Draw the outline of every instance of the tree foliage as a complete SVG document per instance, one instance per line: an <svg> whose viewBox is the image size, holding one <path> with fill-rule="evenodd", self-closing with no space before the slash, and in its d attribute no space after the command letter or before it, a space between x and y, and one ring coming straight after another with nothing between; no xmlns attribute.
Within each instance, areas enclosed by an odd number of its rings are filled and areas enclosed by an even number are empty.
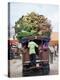
<svg viewBox="0 0 60 80"><path fill-rule="evenodd" d="M51 25L48 19L43 15L36 14L35 12L30 12L32 13L28 13L28 14L21 17L15 24L15 31L17 35L17 37L18 39L24 37L25 36L34 35L38 35L43 36L44 35L49 37L51 33Z"/></svg>

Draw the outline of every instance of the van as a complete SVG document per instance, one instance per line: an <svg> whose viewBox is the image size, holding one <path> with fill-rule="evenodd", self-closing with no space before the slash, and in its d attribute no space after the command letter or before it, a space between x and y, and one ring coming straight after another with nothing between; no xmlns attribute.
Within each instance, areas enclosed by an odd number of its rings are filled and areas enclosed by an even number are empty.
<svg viewBox="0 0 60 80"><path fill-rule="evenodd" d="M24 38L25 39L20 41L22 41L23 52L24 51L22 55L23 55L23 76L30 76L43 75L49 74L50 69L49 62L49 50L48 46L50 39L50 38L43 36L42 37L38 36L31 36ZM28 44L29 40L33 40L34 42L38 44L39 47L35 49L36 51L36 67L34 67L30 66L30 59L29 55Z"/></svg>

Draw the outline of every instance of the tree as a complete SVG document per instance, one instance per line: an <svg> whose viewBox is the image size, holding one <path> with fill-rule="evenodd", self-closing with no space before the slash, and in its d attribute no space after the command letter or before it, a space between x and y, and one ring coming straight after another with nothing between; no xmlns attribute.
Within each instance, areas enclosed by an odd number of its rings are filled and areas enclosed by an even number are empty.
<svg viewBox="0 0 60 80"><path fill-rule="evenodd" d="M28 14L23 16L20 18L19 19L15 24L15 31L17 35L18 40L19 39L25 36L36 35L44 36L43 35L50 37L51 31L51 24L50 24L48 19L43 15L36 14L35 12L30 12L32 13L28 13Z"/></svg>

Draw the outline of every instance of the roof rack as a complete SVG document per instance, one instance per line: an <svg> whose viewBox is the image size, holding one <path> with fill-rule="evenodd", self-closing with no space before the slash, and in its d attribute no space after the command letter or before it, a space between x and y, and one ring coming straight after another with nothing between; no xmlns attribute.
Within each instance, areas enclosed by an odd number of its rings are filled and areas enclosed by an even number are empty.
<svg viewBox="0 0 60 80"><path fill-rule="evenodd" d="M21 40L25 40L23 39L28 40L45 40L49 42L50 41L50 37L45 36L41 36L37 35L35 36L27 36L21 39Z"/></svg>

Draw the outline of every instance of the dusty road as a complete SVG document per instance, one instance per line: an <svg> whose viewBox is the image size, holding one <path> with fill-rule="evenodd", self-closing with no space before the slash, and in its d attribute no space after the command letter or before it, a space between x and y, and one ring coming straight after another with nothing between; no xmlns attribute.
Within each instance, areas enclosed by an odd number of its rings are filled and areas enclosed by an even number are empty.
<svg viewBox="0 0 60 80"><path fill-rule="evenodd" d="M54 75L58 74L58 58L56 56L54 60L53 59L53 64L50 63L50 75Z"/></svg>
<svg viewBox="0 0 60 80"><path fill-rule="evenodd" d="M12 59L14 60L10 60L10 77L21 77L22 75L22 63L21 59Z"/></svg>
<svg viewBox="0 0 60 80"><path fill-rule="evenodd" d="M20 59L12 59L14 60L10 60L10 77L22 77L22 60ZM54 75L58 74L58 58L56 57L53 62L53 64L50 63L50 71L49 75Z"/></svg>

